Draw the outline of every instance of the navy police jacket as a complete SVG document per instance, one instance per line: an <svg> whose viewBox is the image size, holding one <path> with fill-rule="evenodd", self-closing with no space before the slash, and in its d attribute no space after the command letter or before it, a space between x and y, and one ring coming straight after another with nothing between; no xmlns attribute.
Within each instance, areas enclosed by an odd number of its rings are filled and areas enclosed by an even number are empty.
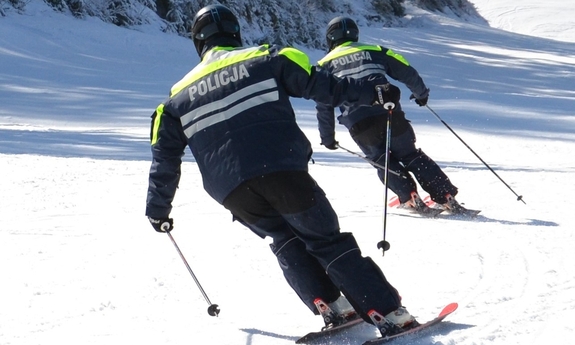
<svg viewBox="0 0 575 345"><path fill-rule="evenodd" d="M383 83L381 79L371 80L363 79L335 78L324 69L312 66L307 55L297 49L272 45L262 45L257 47L241 48L216 46L205 53L200 63L172 87L169 98L158 106L152 117L151 133L152 163L150 170L146 209L146 216L157 218L168 217L180 177L180 165L186 146L190 148L201 173L205 190L220 204L241 183L254 177L280 171L305 171L312 152L310 143L297 124L289 96L309 99L335 107L347 102L371 105L375 99L375 85Z"/></svg>
<svg viewBox="0 0 575 345"><path fill-rule="evenodd" d="M362 78L370 75L379 74L386 75L405 84L417 99L428 97L428 90L418 72L409 64L405 58L389 49L376 45L370 45L358 42L346 42L333 49L322 59L318 62L319 66L324 67L338 77ZM381 105L377 105L370 107L361 106L356 104L341 106L341 115L337 116L338 121L349 129L356 123L368 117L387 115ZM335 131L334 108L330 105L318 103L316 107L320 136L323 144L327 145L335 141ZM401 106L397 103L395 111L401 111Z"/></svg>

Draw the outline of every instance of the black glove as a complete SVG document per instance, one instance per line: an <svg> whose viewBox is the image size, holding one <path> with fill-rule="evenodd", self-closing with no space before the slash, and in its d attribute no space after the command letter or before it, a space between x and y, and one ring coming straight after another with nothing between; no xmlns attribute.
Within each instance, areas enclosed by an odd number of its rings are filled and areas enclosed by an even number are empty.
<svg viewBox="0 0 575 345"><path fill-rule="evenodd" d="M339 143L338 142L334 140L334 141L328 144L321 143L323 144L321 145L323 145L327 148L331 150L335 150L339 148L338 147Z"/></svg>
<svg viewBox="0 0 575 345"><path fill-rule="evenodd" d="M388 83L383 85L376 85L376 104L385 105L385 104L392 103L393 105L392 110L400 102L401 92L399 88L392 84ZM382 93L383 100L383 104L379 98L378 89L381 89Z"/></svg>
<svg viewBox="0 0 575 345"><path fill-rule="evenodd" d="M166 232L170 232L173 228L173 219L171 218L164 218L158 219L150 217L148 217L148 219L155 230L155 231L164 233Z"/></svg>
<svg viewBox="0 0 575 345"><path fill-rule="evenodd" d="M428 94L426 97L419 99L416 98L415 95L411 94L410 98L408 99L412 100L412 99L416 101L414 102L420 106L425 106L427 104L428 100Z"/></svg>

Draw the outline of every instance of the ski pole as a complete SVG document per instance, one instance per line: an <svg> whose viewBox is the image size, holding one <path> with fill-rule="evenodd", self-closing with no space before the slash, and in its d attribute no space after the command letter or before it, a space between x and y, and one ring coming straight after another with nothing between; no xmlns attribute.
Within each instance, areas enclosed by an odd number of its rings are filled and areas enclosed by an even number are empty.
<svg viewBox="0 0 575 345"><path fill-rule="evenodd" d="M454 134L472 153L495 175L506 187L510 189L517 198L517 201L520 201L526 204L524 200L523 201L523 196L518 195L492 168L461 138L457 135L453 129L432 109L427 104L426 106L431 112L433 114L438 118L440 122Z"/></svg>
<svg viewBox="0 0 575 345"><path fill-rule="evenodd" d="M385 169L385 166L381 165L370 159L356 152L350 150L344 147L342 147L338 142L337 147L343 149L343 150L360 158L369 163L375 167L382 169ZM399 177L405 179L407 178L404 174L396 172L396 171L391 170L388 172Z"/></svg>
<svg viewBox="0 0 575 345"><path fill-rule="evenodd" d="M395 104L392 102L384 102L383 93L383 89L388 92L389 84L377 87L377 91L379 102L383 107L383 108L388 110L387 120L386 127L386 151L385 156L384 179L384 183L385 187L384 192L384 200L383 223L383 237L382 241L378 242L377 247L378 249L382 249L382 255L384 256L386 251L390 249L390 243L386 239L386 230L388 189L388 178L389 172L388 165L390 153L391 129L392 110L395 108Z"/></svg>
<svg viewBox="0 0 575 345"><path fill-rule="evenodd" d="M167 233L169 237L176 249L178 253L188 270L202 294L204 298L207 302L209 306L207 311L210 316L218 316L220 310L218 304L212 304L209 299L207 295L199 282L181 251L170 232L168 230Z"/></svg>

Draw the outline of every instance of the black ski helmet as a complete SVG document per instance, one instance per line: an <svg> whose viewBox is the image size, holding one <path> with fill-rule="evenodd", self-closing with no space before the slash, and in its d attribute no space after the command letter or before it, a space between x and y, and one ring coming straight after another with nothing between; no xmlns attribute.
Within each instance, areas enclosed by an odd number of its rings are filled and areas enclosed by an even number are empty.
<svg viewBox="0 0 575 345"><path fill-rule="evenodd" d="M359 30L357 25L351 18L345 17L336 17L329 22L327 27L326 34L327 44L330 51L338 45L344 42L350 41L357 42L359 38Z"/></svg>
<svg viewBox="0 0 575 345"><path fill-rule="evenodd" d="M201 56L204 47L207 40L220 37L228 37L236 40L239 47L242 44L240 32L240 25L235 15L225 6L217 4L204 7L197 12L193 20L191 31L193 41L199 56Z"/></svg>

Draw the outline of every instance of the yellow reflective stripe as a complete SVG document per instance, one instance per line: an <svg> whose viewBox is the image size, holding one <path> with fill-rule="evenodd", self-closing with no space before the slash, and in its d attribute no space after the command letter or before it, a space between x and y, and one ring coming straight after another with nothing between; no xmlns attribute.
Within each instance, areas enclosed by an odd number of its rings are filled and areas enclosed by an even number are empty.
<svg viewBox="0 0 575 345"><path fill-rule="evenodd" d="M164 104L160 104L157 108L152 129L152 132L151 145L154 145L158 140L158 134L161 122L161 119L163 115Z"/></svg>
<svg viewBox="0 0 575 345"><path fill-rule="evenodd" d="M379 46L375 45L351 45L355 42L346 42L336 48L326 55L325 57L318 61L318 65L321 66L330 61L346 55L368 50L371 51L380 51L383 49Z"/></svg>
<svg viewBox="0 0 575 345"><path fill-rule="evenodd" d="M215 71L243 61L257 57L269 55L268 45L264 45L247 50L243 49L237 54L233 54L228 57L211 62L208 55L205 57L203 62L198 65L181 80L174 85L171 90L170 96L174 96L195 81ZM226 50L231 51L238 48L228 47L216 47L210 51L210 53L221 50Z"/></svg>
<svg viewBox="0 0 575 345"><path fill-rule="evenodd" d="M309 58L306 54L299 50L291 47L287 47L282 49L279 53L279 55L283 55L300 66L310 75L312 67L310 63Z"/></svg>
<svg viewBox="0 0 575 345"><path fill-rule="evenodd" d="M386 55L387 55L394 58L407 66L411 65L409 63L402 55L395 53L390 49L387 50Z"/></svg>

